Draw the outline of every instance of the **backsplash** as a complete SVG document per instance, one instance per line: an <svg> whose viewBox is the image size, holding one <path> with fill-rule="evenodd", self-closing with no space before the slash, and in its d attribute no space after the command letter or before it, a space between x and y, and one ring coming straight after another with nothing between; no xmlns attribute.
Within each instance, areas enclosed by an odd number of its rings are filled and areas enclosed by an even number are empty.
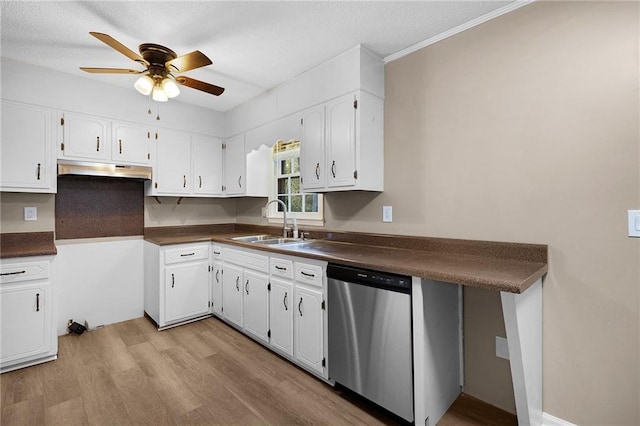
<svg viewBox="0 0 640 426"><path fill-rule="evenodd" d="M75 176L59 176L58 181L58 191L55 198L55 224L56 240L67 239L143 235L144 223L144 182L141 180L114 178Z"/></svg>

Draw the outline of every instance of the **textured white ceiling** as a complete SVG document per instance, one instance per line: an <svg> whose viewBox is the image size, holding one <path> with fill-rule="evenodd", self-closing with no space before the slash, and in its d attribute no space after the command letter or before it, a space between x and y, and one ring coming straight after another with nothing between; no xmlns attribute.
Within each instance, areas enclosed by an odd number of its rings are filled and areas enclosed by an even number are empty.
<svg viewBox="0 0 640 426"><path fill-rule="evenodd" d="M130 88L138 77L131 75L102 75L88 74L79 70L80 66L96 67L139 68L134 62L89 35L89 31L107 33L135 52L141 42L165 45L181 55L198 49L213 60L213 65L185 73L191 77L225 87L225 94L216 97L184 87L177 100L220 111L226 111L358 44L362 44L384 58L513 3L509 1L359 1L353 2L331 1L298 2L230 1L131 2L111 1L65 1L1 1L1 53L3 57Z"/></svg>

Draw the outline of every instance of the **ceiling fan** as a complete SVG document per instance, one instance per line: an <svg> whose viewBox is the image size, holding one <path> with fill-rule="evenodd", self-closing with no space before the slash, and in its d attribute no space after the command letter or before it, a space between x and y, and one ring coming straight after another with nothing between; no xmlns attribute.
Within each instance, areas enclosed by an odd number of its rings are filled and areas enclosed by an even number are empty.
<svg viewBox="0 0 640 426"><path fill-rule="evenodd" d="M125 74L144 74L133 84L137 91L144 95L152 95L153 100L163 102L178 95L179 89L176 83L217 96L221 95L225 89L221 87L194 79L183 75L175 76L174 73L184 72L212 64L211 60L201 52L197 50L178 57L175 52L165 46L149 43L139 45L139 54L131 50L107 34L95 32L90 32L90 34L109 46L136 62L147 68L141 71L132 69L116 68L102 68L80 67L83 71L90 73Z"/></svg>

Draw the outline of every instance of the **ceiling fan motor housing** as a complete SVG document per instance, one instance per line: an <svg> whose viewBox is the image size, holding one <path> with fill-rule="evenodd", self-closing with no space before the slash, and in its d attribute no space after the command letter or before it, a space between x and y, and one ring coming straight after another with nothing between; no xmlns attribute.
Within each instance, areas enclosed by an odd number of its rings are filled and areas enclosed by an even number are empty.
<svg viewBox="0 0 640 426"><path fill-rule="evenodd" d="M177 54L169 48L161 45L149 43L139 45L139 50L142 57L149 63L149 68L148 66L150 76L156 79L161 79L165 77L169 74L170 70L167 69L166 62L176 58Z"/></svg>

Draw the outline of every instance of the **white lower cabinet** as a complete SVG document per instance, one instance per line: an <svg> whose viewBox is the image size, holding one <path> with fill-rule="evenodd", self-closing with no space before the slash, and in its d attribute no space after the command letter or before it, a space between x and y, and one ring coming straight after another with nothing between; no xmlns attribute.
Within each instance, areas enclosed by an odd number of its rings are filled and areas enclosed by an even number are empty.
<svg viewBox="0 0 640 426"><path fill-rule="evenodd" d="M290 356L293 357L293 306L294 302L293 291L293 283L272 277L269 298L270 318L269 316L270 332L270 343L273 348Z"/></svg>
<svg viewBox="0 0 640 426"><path fill-rule="evenodd" d="M223 318L229 321L239 327L243 327L242 294L242 288L243 272L242 268L224 263L222 274L222 308Z"/></svg>
<svg viewBox="0 0 640 426"><path fill-rule="evenodd" d="M221 249L223 254L222 279L222 318L243 332L311 372L325 379L328 378L326 362L327 342L325 330L327 320L324 302L326 295L326 262L280 255L272 256L253 250L225 246Z"/></svg>
<svg viewBox="0 0 640 426"><path fill-rule="evenodd" d="M269 277L264 274L247 270L244 274L244 299L243 303L244 313L244 329L258 339L264 342L268 342L269 320L268 290L269 282Z"/></svg>
<svg viewBox="0 0 640 426"><path fill-rule="evenodd" d="M217 245L212 245L212 263L211 288L212 286L211 295L211 312L217 316L222 316L222 305L223 307L222 299L223 295L222 288L222 247Z"/></svg>
<svg viewBox="0 0 640 426"><path fill-rule="evenodd" d="M171 323L207 314L210 308L209 297L209 291L208 272L209 264L207 260L202 260L174 266L168 266L165 271L165 308L164 323Z"/></svg>
<svg viewBox="0 0 640 426"><path fill-rule="evenodd" d="M54 323L54 313L52 260L43 257L33 261L22 258L1 260L0 269L0 371L4 372L55 359L57 355L57 339Z"/></svg>
<svg viewBox="0 0 640 426"><path fill-rule="evenodd" d="M211 299L209 243L195 244L184 244L160 246L145 241L144 251L145 261L145 313L156 322L158 328L162 329L209 315L211 308Z"/></svg>

